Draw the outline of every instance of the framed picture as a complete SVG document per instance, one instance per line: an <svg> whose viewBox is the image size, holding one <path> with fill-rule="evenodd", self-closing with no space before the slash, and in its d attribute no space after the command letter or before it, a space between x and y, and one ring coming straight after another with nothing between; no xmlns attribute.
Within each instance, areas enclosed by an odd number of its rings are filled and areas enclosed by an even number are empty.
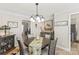
<svg viewBox="0 0 79 59"><path fill-rule="evenodd" d="M47 31L52 31L53 29L53 20L46 20L44 23L44 30Z"/></svg>
<svg viewBox="0 0 79 59"><path fill-rule="evenodd" d="M8 21L7 24L10 28L17 28L18 26L18 22L10 21Z"/></svg>
<svg viewBox="0 0 79 59"><path fill-rule="evenodd" d="M68 25L68 21L56 21L55 24L55 26L64 26Z"/></svg>

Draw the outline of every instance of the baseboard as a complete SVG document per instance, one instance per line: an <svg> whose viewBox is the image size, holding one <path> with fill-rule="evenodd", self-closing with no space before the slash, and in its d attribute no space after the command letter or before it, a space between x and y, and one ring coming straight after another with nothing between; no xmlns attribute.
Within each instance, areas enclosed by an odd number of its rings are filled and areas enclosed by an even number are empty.
<svg viewBox="0 0 79 59"><path fill-rule="evenodd" d="M55 47L57 47L69 52L70 50L70 49L62 47L58 45Z"/></svg>

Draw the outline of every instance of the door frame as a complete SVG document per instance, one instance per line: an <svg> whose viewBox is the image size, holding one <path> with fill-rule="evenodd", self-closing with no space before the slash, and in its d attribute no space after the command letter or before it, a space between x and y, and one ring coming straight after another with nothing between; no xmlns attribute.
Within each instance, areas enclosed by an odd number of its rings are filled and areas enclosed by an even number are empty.
<svg viewBox="0 0 79 59"><path fill-rule="evenodd" d="M71 39L71 16L74 14L79 14L79 12L73 12L75 13L70 13L69 16L69 35L70 33L69 37L70 49L71 51L71 44L72 46Z"/></svg>

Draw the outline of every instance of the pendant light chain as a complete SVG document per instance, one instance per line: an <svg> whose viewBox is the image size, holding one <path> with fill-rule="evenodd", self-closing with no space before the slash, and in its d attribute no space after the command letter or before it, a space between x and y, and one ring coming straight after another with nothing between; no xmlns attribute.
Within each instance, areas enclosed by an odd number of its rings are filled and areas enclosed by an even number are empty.
<svg viewBox="0 0 79 59"><path fill-rule="evenodd" d="M36 3L36 16L38 16L38 3Z"/></svg>

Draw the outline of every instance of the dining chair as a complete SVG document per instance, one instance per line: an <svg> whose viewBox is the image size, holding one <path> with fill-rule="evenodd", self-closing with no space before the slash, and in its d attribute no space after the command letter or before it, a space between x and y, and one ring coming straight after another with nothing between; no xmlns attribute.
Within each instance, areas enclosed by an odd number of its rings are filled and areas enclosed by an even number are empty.
<svg viewBox="0 0 79 59"><path fill-rule="evenodd" d="M56 47L57 42L58 38L55 39L57 40L50 40L50 43L48 49L48 55L55 55Z"/></svg>
<svg viewBox="0 0 79 59"><path fill-rule="evenodd" d="M33 41L34 37L30 37L29 39L28 34L22 33L22 39L24 44L28 49L28 45L31 44L29 43Z"/></svg>
<svg viewBox="0 0 79 59"><path fill-rule="evenodd" d="M20 51L20 55L24 55L24 51L23 46L20 40L17 40L18 42L19 47Z"/></svg>
<svg viewBox="0 0 79 59"><path fill-rule="evenodd" d="M54 40L54 32L51 32L50 37L51 40Z"/></svg>
<svg viewBox="0 0 79 59"><path fill-rule="evenodd" d="M28 39L28 36L25 31L24 33L23 31L22 36L23 42L26 47L27 47L28 41L27 43Z"/></svg>

